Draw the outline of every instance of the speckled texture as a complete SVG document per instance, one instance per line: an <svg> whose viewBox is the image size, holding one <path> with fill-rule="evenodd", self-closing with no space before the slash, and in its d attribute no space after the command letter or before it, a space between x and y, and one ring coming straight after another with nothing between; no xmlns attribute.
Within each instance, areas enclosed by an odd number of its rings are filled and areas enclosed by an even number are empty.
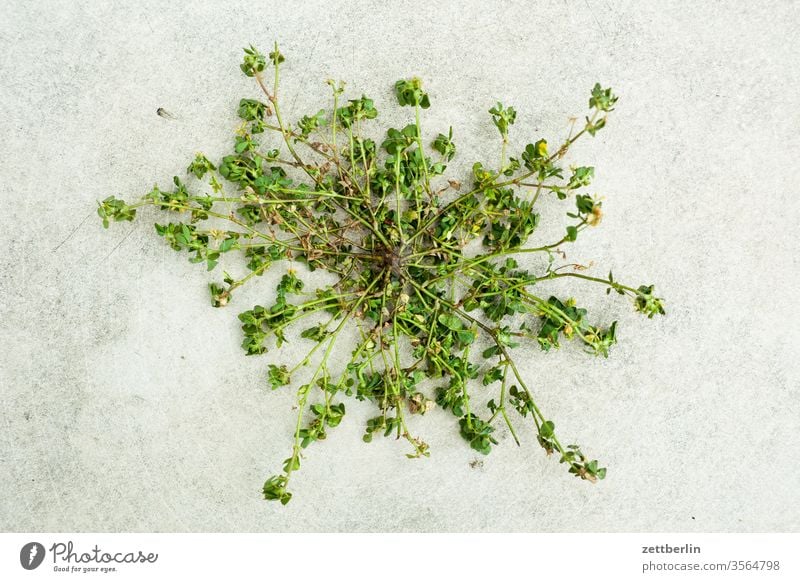
<svg viewBox="0 0 800 582"><path fill-rule="evenodd" d="M276 3L200 2L184 9L172 3L41 2L4 2L0 22L0 203L0 343L0 493L0 530L89 531L800 531L798 323L797 165L800 154L799 5L795 2L640 2L580 2ZM393 80L416 73L425 79L434 104L423 122L431 135L454 124L460 155L452 175L463 179L472 160L494 160L499 146L486 111L499 98L520 111L512 136L516 148L539 137L563 138L569 116L584 114L589 87L597 80L614 87L622 97L606 131L574 148L570 161L597 166L596 190L605 196L606 220L569 249L569 259L590 262L634 284L653 283L668 302L668 317L648 322L617 297L576 281L558 288L576 295L604 322L618 317L621 341L608 360L588 358L575 347L546 355L533 348L518 356L542 407L555 421L565 441L576 439L609 467L608 479L595 487L578 481L543 453L528 430L519 449L502 433L503 445L476 467L450 416L438 410L412 425L433 447L430 460L408 461L404 445L386 438L365 446L360 438L368 406L348 403L348 419L323 443L313 445L294 483L295 500L286 508L260 500L260 485L288 453L293 420L291 391L265 391L265 366L281 354L244 358L235 313L273 294L269 278L239 294L230 309L214 310L208 305L206 273L166 247L152 231L153 212L104 232L94 214L95 201L113 193L133 198L182 171L198 149L215 159L228 148L238 99L256 90L237 70L242 44L268 46L277 39L287 57L283 98L292 119L327 105L325 78L345 78L351 95L373 95L386 123L402 124L407 114L390 104ZM545 225L558 221L565 207L550 199L543 206ZM557 222L540 233L543 243L561 228ZM177 117L170 121L155 115L161 106Z"/></svg>

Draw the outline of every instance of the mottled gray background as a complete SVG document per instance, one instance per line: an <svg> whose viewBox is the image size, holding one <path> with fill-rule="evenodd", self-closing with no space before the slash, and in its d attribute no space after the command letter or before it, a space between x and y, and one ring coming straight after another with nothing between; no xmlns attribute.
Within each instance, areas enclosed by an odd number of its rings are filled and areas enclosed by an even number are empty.
<svg viewBox="0 0 800 582"><path fill-rule="evenodd" d="M309 531L800 531L798 311L798 210L800 7L797 2L617 2L601 0L542 2L200 2L181 8L172 3L4 2L0 6L0 237L0 335L1 339L0 530ZM325 78L347 79L350 96L373 95L386 123L403 124L410 113L392 106L391 82L414 73L425 79L434 104L423 121L430 136L454 124L460 156L450 175L465 179L472 160L496 161L499 143L486 111L499 98L520 111L512 134L514 149L543 136L555 142L567 132L569 116L584 114L589 89L596 80L614 87L622 97L606 131L574 148L569 161L598 166L595 190L605 196L606 219L569 250L569 259L598 264L591 272L655 285L668 304L668 317L648 322L623 300L577 280L555 289L576 294L601 322L619 318L620 341L608 360L592 359L573 345L557 353L519 353L541 407L555 420L564 441L576 440L609 467L608 479L595 487L578 481L542 452L528 429L521 449L507 439L480 465L456 432L454 417L437 410L412 425L433 447L430 460L408 461L405 445L386 438L366 446L360 439L369 406L348 403L348 418L326 441L312 446L293 484L295 500L286 508L260 500L260 485L288 453L293 425L292 390L266 391L265 368L281 354L244 358L235 313L273 296L274 276L240 292L229 310L209 308L206 272L172 251L153 233L154 212L102 231L94 203L112 193L132 199L183 170L198 149L217 159L229 146L239 97L257 95L255 85L237 71L243 44L269 45L278 39L287 57L283 98L290 119L328 106ZM560 229L565 205L548 198L542 206L545 226L534 242L550 242ZM168 121L155 114L161 106L177 117Z"/></svg>

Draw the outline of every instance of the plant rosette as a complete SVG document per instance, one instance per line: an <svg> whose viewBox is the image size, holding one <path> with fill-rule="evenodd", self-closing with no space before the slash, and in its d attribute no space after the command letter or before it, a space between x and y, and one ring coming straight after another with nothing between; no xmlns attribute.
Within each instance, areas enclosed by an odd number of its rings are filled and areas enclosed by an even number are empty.
<svg viewBox="0 0 800 582"><path fill-rule="evenodd" d="M609 88L593 86L584 123L554 149L542 137L511 156L509 133L516 120L516 110L499 102L488 111L501 139L497 164L474 163L468 180L445 179L445 171L457 153L452 127L429 142L423 138L421 116L432 103L419 78L402 79L393 84L398 106L410 108L414 119L403 128L388 128L381 143L365 137L364 128L379 116L374 101L366 96L346 99L343 83L330 82L331 106L288 122L280 106L279 85L284 59L277 46L267 56L249 46L240 67L245 76L254 78L263 95L239 101L241 124L234 136L232 151L215 163L200 153L188 164L188 180L176 176L168 189L157 186L133 204L112 196L99 203L98 213L106 227L113 221L133 221L139 210L149 206L166 217L154 228L167 244L213 272L221 261L240 264L238 278L227 273L209 285L211 304L219 309L231 304L238 288L255 281L270 269L283 271L271 303L239 312L245 355L257 356L285 343L288 326L302 327L301 338L311 346L297 363L268 363L264 380L273 390L295 385L297 415L290 453L279 473L265 480L263 497L286 504L291 498L289 482L301 465L304 449L343 422L346 397L373 403L377 414L367 421L363 440L369 442L377 435L406 439L411 458L428 457L430 447L407 429L408 415L424 415L436 406L453 414L457 431L474 451L487 455L497 443L497 426L505 426L518 445L518 424L529 424L544 451L558 459L574 476L592 483L604 478L607 471L575 445L562 446L553 423L536 405L534 392L515 364L512 351L532 344L547 352L567 341L579 342L590 354L606 357L617 340L617 323L598 324L574 300L540 292L551 280L569 278L627 297L635 309L650 318L665 311L652 285L627 286L613 277L589 276L582 265L556 263L564 257L562 249L602 221L602 201L588 192L595 168L561 165L574 141L602 130L618 99ZM541 223L537 206L547 196L568 207L563 235L548 244L528 245ZM306 293L303 279L318 269L334 275L336 282ZM336 354L349 353L342 371L330 361L344 329L357 329L355 344L338 346ZM546 259L539 273L520 267L517 257L534 254Z"/></svg>

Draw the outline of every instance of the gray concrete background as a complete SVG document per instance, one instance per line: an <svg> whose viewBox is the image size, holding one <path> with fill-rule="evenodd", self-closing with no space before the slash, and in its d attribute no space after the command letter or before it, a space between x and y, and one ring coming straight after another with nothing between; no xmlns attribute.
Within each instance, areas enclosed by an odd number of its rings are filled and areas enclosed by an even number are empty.
<svg viewBox="0 0 800 582"><path fill-rule="evenodd" d="M0 7L0 198L0 342L0 493L0 530L64 531L800 531L798 311L798 210L800 6L795 2L582 2L196 3L182 8L174 3L5 2ZM291 391L268 392L263 379L267 364L281 354L244 358L235 314L273 295L268 278L239 294L229 310L208 306L206 273L166 247L153 232L154 212L104 232L94 214L95 201L113 193L132 199L183 170L198 149L215 159L228 151L238 98L258 93L239 72L240 47L251 42L267 49L277 39L286 55L283 105L291 119L328 105L325 78L345 79L351 96L373 95L384 123L403 124L408 113L391 105L390 83L413 73L424 78L434 104L423 121L431 135L454 124L460 155L450 174L463 179L473 160L495 161L499 147L486 110L498 99L520 111L513 135L515 148L543 136L555 141L566 133L568 116L584 114L589 87L596 81L613 86L622 97L606 131L574 148L569 161L597 166L596 191L605 195L605 222L568 250L570 260L595 261L598 275L610 270L632 284L653 283L668 303L669 316L652 322L633 313L628 304L580 281L565 286L603 321L620 320L620 342L608 360L592 359L573 347L555 353L519 353L542 408L555 420L564 441L576 440L609 467L608 480L594 487L580 482L542 454L529 430L520 449L507 440L477 468L450 415L437 411L412 425L433 447L430 460L408 461L405 446L387 438L366 446L360 439L370 407L348 403L349 418L323 443L314 444L294 482L295 500L286 508L260 500L260 485L288 453L294 417ZM546 201L541 242L562 229L563 204ZM175 114L175 121L156 116L158 106Z"/></svg>

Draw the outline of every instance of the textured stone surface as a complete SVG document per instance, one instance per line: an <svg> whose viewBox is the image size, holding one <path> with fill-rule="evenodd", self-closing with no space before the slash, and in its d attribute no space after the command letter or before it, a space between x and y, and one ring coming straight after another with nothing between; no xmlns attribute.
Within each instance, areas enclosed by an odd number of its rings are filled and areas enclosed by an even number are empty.
<svg viewBox="0 0 800 582"><path fill-rule="evenodd" d="M639 3L604 1L580 2L284 3L196 3L190 8L144 1L117 6L83 2L3 3L0 25L0 202L0 396L0 529L59 531L381 531L800 531L798 324L798 210L800 6L794 2ZM386 123L402 124L407 114L391 105L391 82L414 73L425 79L434 104L423 122L431 135L454 124L460 155L452 174L463 179L472 160L494 160L499 147L486 110L499 98L520 111L513 135L515 148L544 135L554 141L566 133L569 115L583 115L589 88L597 80L614 87L622 97L606 131L574 148L570 161L597 166L596 190L605 195L605 222L568 249L570 260L596 261L595 273L613 272L633 284L654 283L667 302L669 316L652 322L633 313L627 303L588 284L563 285L605 321L619 318L621 341L608 360L592 359L573 347L547 355L532 348L521 359L543 409L554 419L565 441L577 440L609 467L608 480L594 487L576 480L540 450L527 430L522 449L505 440L480 466L457 434L453 419L439 410L412 425L433 447L429 461L408 461L404 445L385 438L367 446L359 440L369 407L348 403L349 418L325 442L314 445L294 483L295 500L286 508L260 500L260 485L287 454L294 420L291 391L265 391L264 372L277 351L259 359L241 355L236 310L270 298L273 286L268 278L239 294L229 311L209 308L205 272L170 250L152 232L153 212L104 232L94 214L95 201L113 193L131 198L183 171L196 150L217 158L228 147L239 97L255 95L255 87L237 71L242 44L268 45L278 39L287 58L283 100L291 118L328 106L325 78L346 79L351 96L373 95ZM543 206L545 225L559 219L565 207L550 199ZM543 243L562 228L557 223L539 233ZM155 115L160 106L174 114L174 121Z"/></svg>

